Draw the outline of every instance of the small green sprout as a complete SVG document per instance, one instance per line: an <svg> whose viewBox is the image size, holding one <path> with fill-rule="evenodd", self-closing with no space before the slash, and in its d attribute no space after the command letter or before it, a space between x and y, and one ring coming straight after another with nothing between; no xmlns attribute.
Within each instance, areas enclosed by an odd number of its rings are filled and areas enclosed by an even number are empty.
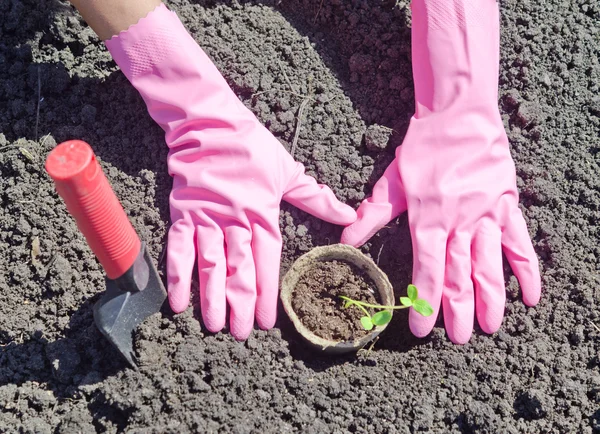
<svg viewBox="0 0 600 434"><path fill-rule="evenodd" d="M392 317L390 310L397 310L412 307L419 313L426 317L432 315L434 311L430 304L426 300L418 298L418 291L415 285L409 284L407 290L407 297L400 297L400 305L396 306L378 305L371 304L355 300L345 296L339 296L345 302L343 307L348 308L353 305L362 310L365 315L360 320L363 327L367 331L372 330L374 326L381 326L390 322ZM370 315L366 308L370 308L379 310L375 314Z"/></svg>

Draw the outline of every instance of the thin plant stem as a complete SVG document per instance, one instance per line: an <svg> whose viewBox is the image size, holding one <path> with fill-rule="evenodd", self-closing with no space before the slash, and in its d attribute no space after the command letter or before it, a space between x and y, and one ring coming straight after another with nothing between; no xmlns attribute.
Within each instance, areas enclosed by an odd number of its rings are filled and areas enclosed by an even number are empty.
<svg viewBox="0 0 600 434"><path fill-rule="evenodd" d="M363 307L368 307L376 309L390 309L394 310L405 309L412 306L392 306L376 305L358 301L349 298L345 296L340 296L340 298L345 299L343 300L349 301L358 306L364 309Z"/></svg>
<svg viewBox="0 0 600 434"><path fill-rule="evenodd" d="M342 296L339 296L342 298L352 303L357 307L362 310L365 314L367 316L370 318L371 318L371 316L367 310L362 306L355 301L346 297Z"/></svg>

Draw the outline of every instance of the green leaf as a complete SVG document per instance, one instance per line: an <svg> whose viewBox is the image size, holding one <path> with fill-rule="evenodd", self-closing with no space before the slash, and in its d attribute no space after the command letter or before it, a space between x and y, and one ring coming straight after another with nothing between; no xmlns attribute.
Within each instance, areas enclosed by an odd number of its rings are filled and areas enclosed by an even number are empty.
<svg viewBox="0 0 600 434"><path fill-rule="evenodd" d="M410 298L406 297L400 297L400 302L403 306L407 306L408 307L413 305L413 301Z"/></svg>
<svg viewBox="0 0 600 434"><path fill-rule="evenodd" d="M434 311L430 304L425 300L423 299L417 299L413 304L413 308L419 313L423 316L427 317L433 314Z"/></svg>
<svg viewBox="0 0 600 434"><path fill-rule="evenodd" d="M414 302L415 301L418 299L418 291L415 285L409 284L407 290L407 294L409 299Z"/></svg>
<svg viewBox="0 0 600 434"><path fill-rule="evenodd" d="M365 317L361 317L361 323L364 329L368 331L372 329L373 329L374 325L371 318L367 316L363 316Z"/></svg>
<svg viewBox="0 0 600 434"><path fill-rule="evenodd" d="M348 300L346 300L343 307L345 308L345 309L350 307L352 304L352 302Z"/></svg>
<svg viewBox="0 0 600 434"><path fill-rule="evenodd" d="M381 326L387 324L391 321L392 317L392 315L389 311L385 310L384 311L380 311L374 314L371 319L373 324L377 326Z"/></svg>

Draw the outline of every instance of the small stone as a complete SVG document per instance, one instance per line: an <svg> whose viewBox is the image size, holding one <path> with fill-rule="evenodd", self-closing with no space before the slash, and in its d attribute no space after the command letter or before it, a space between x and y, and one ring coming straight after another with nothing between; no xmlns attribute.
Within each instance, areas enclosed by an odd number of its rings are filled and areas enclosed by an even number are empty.
<svg viewBox="0 0 600 434"><path fill-rule="evenodd" d="M304 236L308 233L308 229L305 225L301 224L299 224L297 228L296 233L299 237L303 237Z"/></svg>
<svg viewBox="0 0 600 434"><path fill-rule="evenodd" d="M263 390L259 389L256 392L257 395L260 400L264 402L270 402L271 400L271 395L267 392Z"/></svg>
<svg viewBox="0 0 600 434"><path fill-rule="evenodd" d="M76 273L71 266L70 262L67 259L60 255L56 255L54 262L48 273L47 279L45 283L46 288L53 294L61 294L72 288L73 282L76 278Z"/></svg>
<svg viewBox="0 0 600 434"><path fill-rule="evenodd" d="M544 75L543 73L542 82L548 87L549 87L553 84L552 83L551 79L549 75L545 73Z"/></svg>
<svg viewBox="0 0 600 434"><path fill-rule="evenodd" d="M393 131L389 128L379 125L374 124L368 127L365 133L365 143L368 150L373 151L380 151L386 148L388 144L391 135Z"/></svg>
<svg viewBox="0 0 600 434"><path fill-rule="evenodd" d="M146 169L142 169L140 172L140 177L143 183L146 184L150 184L154 183L155 177L154 173L151 171Z"/></svg>
<svg viewBox="0 0 600 434"><path fill-rule="evenodd" d="M541 111L538 102L533 102L525 101L520 104L517 114L517 118L521 127L524 127L530 125L535 125L540 116Z"/></svg>

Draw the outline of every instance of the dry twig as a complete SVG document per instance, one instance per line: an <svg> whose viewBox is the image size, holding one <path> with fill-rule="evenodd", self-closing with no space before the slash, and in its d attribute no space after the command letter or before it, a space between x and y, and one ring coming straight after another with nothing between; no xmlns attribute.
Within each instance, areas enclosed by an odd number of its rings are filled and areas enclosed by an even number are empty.
<svg viewBox="0 0 600 434"><path fill-rule="evenodd" d="M319 8L315 17L313 21L315 23L316 23L321 11L323 4L323 0L321 0L320 3Z"/></svg>
<svg viewBox="0 0 600 434"><path fill-rule="evenodd" d="M43 99L41 97L41 80L40 69L38 65L37 73L38 83L37 105L36 116L35 135L35 139L36 143L38 139L39 114L40 114L40 106Z"/></svg>
<svg viewBox="0 0 600 434"><path fill-rule="evenodd" d="M309 98L305 98L301 105L300 106L298 113L297 121L293 140L290 152L290 153L293 159L295 151L295 150L299 137L300 130L301 126L303 112L305 107L310 100Z"/></svg>

